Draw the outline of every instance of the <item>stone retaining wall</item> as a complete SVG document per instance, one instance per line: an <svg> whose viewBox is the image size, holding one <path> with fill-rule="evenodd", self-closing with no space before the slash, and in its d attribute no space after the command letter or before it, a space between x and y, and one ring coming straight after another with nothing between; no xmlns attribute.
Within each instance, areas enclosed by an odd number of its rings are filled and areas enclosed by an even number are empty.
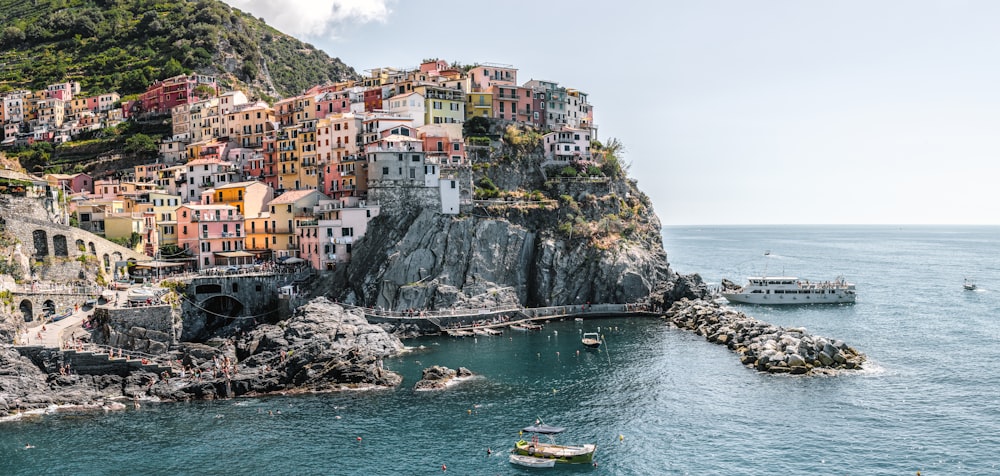
<svg viewBox="0 0 1000 476"><path fill-rule="evenodd" d="M179 320L179 314L168 305L134 308L121 308L98 307L93 315L98 329L94 334L94 343L157 355L167 352L171 346L177 343Z"/></svg>

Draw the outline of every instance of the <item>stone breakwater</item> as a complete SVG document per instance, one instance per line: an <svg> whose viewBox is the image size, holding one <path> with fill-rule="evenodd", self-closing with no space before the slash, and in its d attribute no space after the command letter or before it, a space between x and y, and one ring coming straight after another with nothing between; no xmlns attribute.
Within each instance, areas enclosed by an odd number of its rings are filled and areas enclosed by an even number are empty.
<svg viewBox="0 0 1000 476"><path fill-rule="evenodd" d="M810 335L802 328L786 328L769 324L750 317L743 313L713 302L683 299L674 303L664 317L676 327L692 331L704 337L710 342L726 346L738 354L743 364L762 372L800 374L820 374L843 370L861 369L866 356L841 341Z"/></svg>

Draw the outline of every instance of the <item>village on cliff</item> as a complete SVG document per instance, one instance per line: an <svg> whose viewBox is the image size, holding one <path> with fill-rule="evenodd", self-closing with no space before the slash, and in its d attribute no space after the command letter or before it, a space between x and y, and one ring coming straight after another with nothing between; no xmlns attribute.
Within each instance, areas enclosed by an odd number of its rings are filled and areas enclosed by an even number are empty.
<svg viewBox="0 0 1000 476"><path fill-rule="evenodd" d="M550 81L531 80L519 85L516 67L486 63L461 68L441 60L428 60L414 68L377 68L359 80L314 86L303 94L269 103L251 99L241 90L222 91L214 76L182 75L156 81L135 99L123 101L117 93L82 95L79 82L56 83L41 91L14 91L2 96L3 148L21 147L42 141L63 143L86 131L96 131L129 120L170 120L172 135L159 141L157 154L146 162L104 177L83 173L34 176L2 169L0 192L46 197L64 207L63 222L128 246L150 258L134 264L138 271L153 269L160 273L213 269L225 271L271 262L293 262L319 270L330 270L351 259L352 244L366 233L368 222L399 200L398 190L406 189L405 199L444 214L469 213L474 196L470 159L477 149L489 150L488 133L463 134L463 125L470 121L532 128L543 133L542 166L562 166L594 159L590 143L597 138L592 108L585 93Z"/></svg>

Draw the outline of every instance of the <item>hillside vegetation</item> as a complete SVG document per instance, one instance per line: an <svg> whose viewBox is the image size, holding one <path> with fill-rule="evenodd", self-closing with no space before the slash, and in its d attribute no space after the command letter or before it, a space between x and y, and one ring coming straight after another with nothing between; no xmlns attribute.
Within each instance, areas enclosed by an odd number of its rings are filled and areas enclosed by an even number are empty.
<svg viewBox="0 0 1000 476"><path fill-rule="evenodd" d="M247 83L251 92L269 96L293 96L314 85L356 77L355 70L317 49L267 26L263 21L216 0L0 0L0 91L21 88L39 89L51 84L68 80L79 81L85 92L117 91L123 95L141 92L153 81L192 71L218 76L225 86L237 87L239 82Z"/></svg>

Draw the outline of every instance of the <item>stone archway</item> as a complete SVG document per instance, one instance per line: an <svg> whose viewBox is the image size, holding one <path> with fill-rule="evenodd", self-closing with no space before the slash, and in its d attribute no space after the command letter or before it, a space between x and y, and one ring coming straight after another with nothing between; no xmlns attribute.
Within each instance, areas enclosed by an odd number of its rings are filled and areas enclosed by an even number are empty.
<svg viewBox="0 0 1000 476"><path fill-rule="evenodd" d="M68 257L69 253L66 236L59 234L53 236L52 240L53 242L53 252L54 256L61 257Z"/></svg>
<svg viewBox="0 0 1000 476"><path fill-rule="evenodd" d="M111 272L111 268L110 257L107 253L104 253L102 259L103 265L105 273L109 273Z"/></svg>
<svg viewBox="0 0 1000 476"><path fill-rule="evenodd" d="M45 230L34 230L32 233L32 238L35 251L35 256L40 258L49 257L49 250L47 234Z"/></svg>
<svg viewBox="0 0 1000 476"><path fill-rule="evenodd" d="M34 317L32 301L29 299L23 299L19 305L19 311L22 313L23 319L25 323L32 322Z"/></svg>
<svg viewBox="0 0 1000 476"><path fill-rule="evenodd" d="M45 300L42 306L42 312L46 315L54 315L56 312L56 304L51 300Z"/></svg>
<svg viewBox="0 0 1000 476"><path fill-rule="evenodd" d="M94 242L89 242L88 244L90 252L92 255L97 256L96 248Z"/></svg>
<svg viewBox="0 0 1000 476"><path fill-rule="evenodd" d="M86 246L84 240L80 239L75 240L76 249L82 254L86 254L87 252Z"/></svg>

